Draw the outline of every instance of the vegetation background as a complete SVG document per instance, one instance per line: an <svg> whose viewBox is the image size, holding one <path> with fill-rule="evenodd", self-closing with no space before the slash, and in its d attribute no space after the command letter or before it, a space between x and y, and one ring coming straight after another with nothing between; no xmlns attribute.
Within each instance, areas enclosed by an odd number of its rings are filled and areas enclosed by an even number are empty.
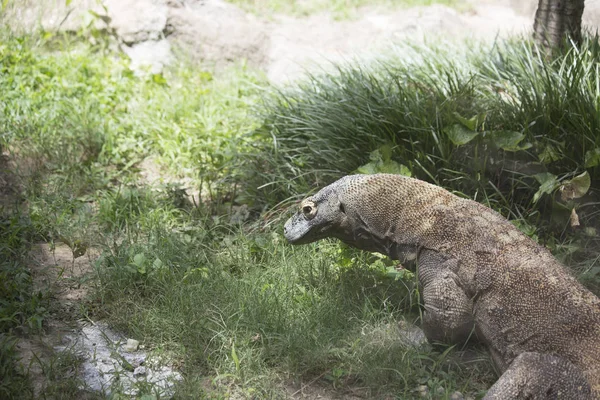
<svg viewBox="0 0 600 400"><path fill-rule="evenodd" d="M288 87L271 87L261 72L241 63L216 72L183 63L157 74L133 74L127 58L111 49L111 36L91 29L75 34L38 33L18 36L4 29L0 34L0 144L2 149L0 201L0 398L96 398L104 395L88 391L77 372L78 354L48 352L25 365L19 362L22 339L45 336L56 319L77 326L78 321L103 320L146 345L150 352L176 365L185 377L176 387L175 398L283 398L321 395L326 398L481 398L496 376L485 352L475 348L466 359L460 349L412 345L404 332L420 320L419 294L413 274L379 255L358 252L331 240L293 249L283 241L281 226L301 197L348 173L392 172L424 179L496 209L536 241L550 248L595 294L600 294L598 187L600 156L600 48L597 37L588 34L578 47L569 42L550 60L526 37L486 44L401 46L374 61L340 64L332 72L309 76ZM58 273L57 284L42 286L36 278L32 250L39 242L69 247L73 258L89 257L92 266L87 274L72 278ZM307 3L307 11L287 1L238 3L250 9L305 13L326 7L358 7L364 2ZM87 297L68 313L60 306L58 289L86 286ZM139 387L139 398L160 398L154 387ZM35 387L30 378L36 364L44 383ZM111 398L122 396L115 387Z"/></svg>

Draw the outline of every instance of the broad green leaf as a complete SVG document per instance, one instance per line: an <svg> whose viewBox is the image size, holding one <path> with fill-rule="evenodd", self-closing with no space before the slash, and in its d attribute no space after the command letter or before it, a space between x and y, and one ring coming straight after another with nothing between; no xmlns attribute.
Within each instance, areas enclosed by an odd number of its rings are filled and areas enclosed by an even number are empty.
<svg viewBox="0 0 600 400"><path fill-rule="evenodd" d="M587 151L585 155L585 168L591 168L596 166L600 164L600 148L595 148L595 149Z"/></svg>
<svg viewBox="0 0 600 400"><path fill-rule="evenodd" d="M370 174L383 173L396 174L404 176L411 177L412 174L409 168L402 164L397 163L396 161L391 160L386 162L378 161L373 161L358 168L357 172L361 174Z"/></svg>
<svg viewBox="0 0 600 400"><path fill-rule="evenodd" d="M382 155L380 150L378 149L377 149L369 153L369 159L373 161L378 161L382 160Z"/></svg>
<svg viewBox="0 0 600 400"><path fill-rule="evenodd" d="M585 172L564 183L560 188L562 200L569 200L579 198L585 195L588 191L591 184L590 174L586 171Z"/></svg>
<svg viewBox="0 0 600 400"><path fill-rule="evenodd" d="M392 154L392 147L389 145L384 145L379 148L380 155L381 160L385 162L391 160Z"/></svg>
<svg viewBox="0 0 600 400"><path fill-rule="evenodd" d="M154 269L160 269L163 265L162 259L161 261L160 258L156 258L153 263L152 265Z"/></svg>
<svg viewBox="0 0 600 400"><path fill-rule="evenodd" d="M531 144L526 144L520 147L519 144L525 137L524 133L513 131L492 131L490 135L495 145L504 150L509 151L513 151L522 150L531 147Z"/></svg>
<svg viewBox="0 0 600 400"><path fill-rule="evenodd" d="M485 120L486 114L484 113L479 114L474 116L473 117L468 119L462 116L457 112L452 113L458 121L465 127L472 131L476 131L483 122Z"/></svg>
<svg viewBox="0 0 600 400"><path fill-rule="evenodd" d="M538 191L534 195L533 199L534 203L538 201L544 194L550 194L559 186L559 182L554 174L549 173L546 172L533 175L540 184Z"/></svg>
<svg viewBox="0 0 600 400"><path fill-rule="evenodd" d="M476 131L470 130L459 124L456 124L451 126L444 129L444 131L454 145L463 145L469 142L475 138L479 134Z"/></svg>
<svg viewBox="0 0 600 400"><path fill-rule="evenodd" d="M397 174L410 177L412 174L409 168L391 159L392 153L392 147L388 145L384 145L378 149L371 152L369 157L371 162L359 167L356 172L363 174L369 174L384 173Z"/></svg>
<svg viewBox="0 0 600 400"><path fill-rule="evenodd" d="M541 163L547 164L555 161L559 161L560 159L564 158L561 148L551 144L547 144L539 155L539 159Z"/></svg>
<svg viewBox="0 0 600 400"><path fill-rule="evenodd" d="M65 3L65 4L67 7L71 4L72 0L66 0Z"/></svg>
<svg viewBox="0 0 600 400"><path fill-rule="evenodd" d="M357 172L361 174L376 174L377 172L377 165L376 167L377 162L373 161L362 166L357 169Z"/></svg>
<svg viewBox="0 0 600 400"><path fill-rule="evenodd" d="M378 167L378 172L383 173L397 174L409 177L413 175L409 169L409 168L392 160L381 163Z"/></svg>
<svg viewBox="0 0 600 400"><path fill-rule="evenodd" d="M139 267L139 266L143 266L145 264L146 258L144 254L143 253L139 253L135 255L133 259L134 264Z"/></svg>

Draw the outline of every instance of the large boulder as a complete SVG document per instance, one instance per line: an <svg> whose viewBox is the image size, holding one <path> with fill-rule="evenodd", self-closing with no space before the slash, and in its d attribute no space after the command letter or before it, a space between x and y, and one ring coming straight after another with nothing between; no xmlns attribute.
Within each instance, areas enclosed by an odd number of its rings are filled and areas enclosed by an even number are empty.
<svg viewBox="0 0 600 400"><path fill-rule="evenodd" d="M236 7L222 0L72 0L69 4L64 0L13 0L1 16L0 22L17 32L30 32L40 28L46 31L75 32L91 26L97 29L105 30L116 37L125 53L131 58L133 69L143 70L149 67L152 72L156 72L173 60L172 49L180 48L185 55L193 60L219 65L243 59L257 66L262 66L265 61L269 42L265 24L254 17L247 15Z"/></svg>
<svg viewBox="0 0 600 400"><path fill-rule="evenodd" d="M167 30L172 44L180 49L193 60L202 60L211 62L219 65L241 59L245 59L254 65L262 66L266 60L269 43L269 37L266 24L253 16L245 13L233 5L221 0L173 0L169 9L168 24Z"/></svg>

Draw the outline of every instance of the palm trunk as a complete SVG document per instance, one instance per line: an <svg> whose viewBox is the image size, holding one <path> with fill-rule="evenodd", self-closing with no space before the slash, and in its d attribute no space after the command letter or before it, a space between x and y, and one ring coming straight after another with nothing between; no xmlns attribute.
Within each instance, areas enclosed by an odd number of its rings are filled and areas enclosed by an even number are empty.
<svg viewBox="0 0 600 400"><path fill-rule="evenodd" d="M576 42L579 42L581 38L581 23L584 6L584 0L539 0L537 11L535 16L534 29L534 37L538 44L550 50L560 47L566 35Z"/></svg>

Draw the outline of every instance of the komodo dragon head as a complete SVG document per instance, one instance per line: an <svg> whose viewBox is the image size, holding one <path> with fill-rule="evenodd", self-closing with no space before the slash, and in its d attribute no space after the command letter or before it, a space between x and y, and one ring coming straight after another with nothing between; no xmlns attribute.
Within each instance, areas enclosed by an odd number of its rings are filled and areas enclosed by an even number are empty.
<svg viewBox="0 0 600 400"><path fill-rule="evenodd" d="M339 239L349 245L363 250L389 253L389 238L386 234L389 230L391 209L401 204L395 198L402 195L401 187L407 178L383 174L375 175L354 175L346 176L320 190L318 193L303 200L297 213L286 222L284 229L284 235L291 244L304 244L331 237ZM396 196L390 194L395 192Z"/></svg>
<svg viewBox="0 0 600 400"><path fill-rule="evenodd" d="M329 237L336 237L342 240L352 237L352 230L349 223L345 208L336 189L339 185L332 184L324 188L316 194L305 199L301 202L299 211L286 222L284 229L284 234L287 240L293 244L305 244Z"/></svg>
<svg viewBox="0 0 600 400"><path fill-rule="evenodd" d="M425 182L398 175L382 174L354 175L346 176L324 188L314 195L307 198L301 202L299 211L286 222L284 229L284 235L291 244L305 244L329 237L336 238L351 246L364 250L380 252L398 260L410 260L414 258L415 247L418 242L415 238L418 234L416 227L427 226L423 221L426 210L437 203L447 202L452 195L442 189ZM407 226L413 227L407 230Z"/></svg>

